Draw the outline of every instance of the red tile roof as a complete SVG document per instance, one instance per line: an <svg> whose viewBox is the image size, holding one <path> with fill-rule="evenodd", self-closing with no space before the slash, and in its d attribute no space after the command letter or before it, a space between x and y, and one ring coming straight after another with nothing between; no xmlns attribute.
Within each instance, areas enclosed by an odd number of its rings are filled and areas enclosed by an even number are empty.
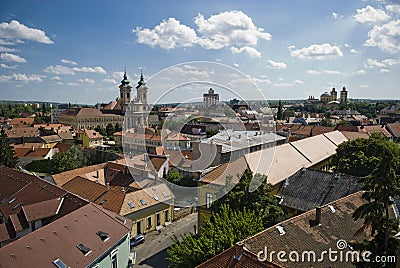
<svg viewBox="0 0 400 268"><path fill-rule="evenodd" d="M28 126L33 124L34 122L34 118L15 118L11 120L9 124L12 125L16 126L21 125L26 125Z"/></svg>
<svg viewBox="0 0 400 268"><path fill-rule="evenodd" d="M62 198L55 198L53 199L47 200L40 202L24 206L22 206L22 210L27 220L27 221L31 222L40 219L42 219L53 216L57 214L58 210L61 206L64 199Z"/></svg>
<svg viewBox="0 0 400 268"><path fill-rule="evenodd" d="M61 186L63 185L72 179L78 176L84 176L84 175L98 170L99 172L103 169L106 164L107 163L103 163L95 165L80 168L69 171L63 172L58 174L54 174L52 177L56 185Z"/></svg>
<svg viewBox="0 0 400 268"><path fill-rule="evenodd" d="M98 183L94 182L82 177L78 176L73 179L69 181L62 186L63 188L64 189L85 199L89 201L93 202L96 200L107 191L107 187Z"/></svg>
<svg viewBox="0 0 400 268"><path fill-rule="evenodd" d="M106 210L94 204L88 204L65 216L1 248L0 251L1 267L55 267L53 263L56 259L61 259L68 267L87 267L115 247L115 245L129 234L132 226L132 221L126 218L124 223L116 218L117 214ZM91 253L85 256L77 247L78 244L83 244L91 250ZM104 241L96 234L99 230L108 234L109 239Z"/></svg>
<svg viewBox="0 0 400 268"><path fill-rule="evenodd" d="M44 157L48 155L51 150L51 148L37 148L31 147L33 148L15 148L14 151L14 156L18 158L27 157Z"/></svg>

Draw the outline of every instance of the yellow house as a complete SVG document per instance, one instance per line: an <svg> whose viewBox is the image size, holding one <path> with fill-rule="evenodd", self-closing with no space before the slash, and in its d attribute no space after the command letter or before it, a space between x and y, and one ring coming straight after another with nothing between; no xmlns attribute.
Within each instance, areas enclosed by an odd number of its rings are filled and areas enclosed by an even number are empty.
<svg viewBox="0 0 400 268"><path fill-rule="evenodd" d="M86 130L83 132L82 139L82 145L85 147L97 147L95 146L103 145L103 136L99 133L94 130Z"/></svg>

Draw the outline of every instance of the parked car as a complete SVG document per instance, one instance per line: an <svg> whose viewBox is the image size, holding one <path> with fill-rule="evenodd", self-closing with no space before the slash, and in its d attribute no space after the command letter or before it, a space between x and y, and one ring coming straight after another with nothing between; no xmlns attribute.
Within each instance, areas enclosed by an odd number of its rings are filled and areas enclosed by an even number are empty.
<svg viewBox="0 0 400 268"><path fill-rule="evenodd" d="M130 242L130 246L133 247L134 247L145 242L145 238L142 234L138 234L140 235L137 235L131 238Z"/></svg>

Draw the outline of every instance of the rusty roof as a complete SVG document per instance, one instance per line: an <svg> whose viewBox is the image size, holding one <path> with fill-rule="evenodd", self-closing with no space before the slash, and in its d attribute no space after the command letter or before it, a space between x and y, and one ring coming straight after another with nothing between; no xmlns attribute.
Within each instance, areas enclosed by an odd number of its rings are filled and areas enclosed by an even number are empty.
<svg viewBox="0 0 400 268"><path fill-rule="evenodd" d="M12 125L32 125L34 122L34 118L13 118L10 122L9 124Z"/></svg>
<svg viewBox="0 0 400 268"><path fill-rule="evenodd" d="M113 189L109 190L97 199L94 203L100 205L106 209L112 211L118 214L121 210L121 208L125 198L125 193L121 191L117 191Z"/></svg>
<svg viewBox="0 0 400 268"><path fill-rule="evenodd" d="M40 132L38 128L30 127L14 127L11 129L4 130L8 138L25 137L36 137L40 135Z"/></svg>
<svg viewBox="0 0 400 268"><path fill-rule="evenodd" d="M42 219L56 215L58 211L61 206L64 199L62 198L55 198L53 199L47 200L40 202L39 202L24 206L22 206L22 210L27 220L27 221L31 222L40 219Z"/></svg>
<svg viewBox="0 0 400 268"><path fill-rule="evenodd" d="M360 138L366 138L368 139L370 137L368 133L362 132L343 131L339 131L349 140L354 140Z"/></svg>
<svg viewBox="0 0 400 268"><path fill-rule="evenodd" d="M322 252L329 249L338 250L337 245L338 240L344 240L348 243L356 241L359 242L368 237L367 234L358 232L363 225L363 219L355 221L352 216L356 209L365 203L361 196L363 192L358 192L335 201L326 205L321 208L321 218L320 225L309 225L315 220L316 214L315 209L291 218L273 226L243 241L243 246L256 256L259 251L264 251L266 245L269 252L273 251L277 252L282 251L288 252L292 251L301 252L313 250L317 256L321 256ZM333 263L329 263L329 258L325 258L322 262L314 262L312 267L327 267ZM294 264L290 262L285 263L279 262L274 258L273 263L286 267L290 267ZM354 267L351 263L340 262L340 267ZM295 267L309 267L309 263L306 262L301 264L297 263ZM278 226L282 227L284 234L279 233ZM350 249L344 248L344 252Z"/></svg>
<svg viewBox="0 0 400 268"><path fill-rule="evenodd" d="M107 191L107 187L98 183L89 180L80 176L78 176L73 179L69 181L62 186L63 188L64 189L85 199L89 201L93 202L97 199Z"/></svg>
<svg viewBox="0 0 400 268"><path fill-rule="evenodd" d="M18 158L28 157L44 157L48 155L48 153L53 149L49 148L36 148L32 147L30 148L14 148L14 156Z"/></svg>
<svg viewBox="0 0 400 268"><path fill-rule="evenodd" d="M126 218L124 223L117 219L117 214L106 210L94 204L88 204L65 216L1 248L0 249L0 267L55 267L53 263L56 259L61 259L68 267L86 267L99 260L120 241L129 234L132 226L132 221ZM75 246L81 243L90 249L91 253L86 256ZM109 239L104 241L96 234L99 230L108 234Z"/></svg>
<svg viewBox="0 0 400 268"><path fill-rule="evenodd" d="M84 176L89 173L99 171L103 169L106 164L107 163L102 163L100 164L94 165L80 168L69 171L64 172L57 174L52 175L52 177L56 185L61 186L63 185L74 178L78 176Z"/></svg>
<svg viewBox="0 0 400 268"><path fill-rule="evenodd" d="M88 138L91 139L102 139L103 137L102 135L94 130L91 130L85 129L85 133Z"/></svg>

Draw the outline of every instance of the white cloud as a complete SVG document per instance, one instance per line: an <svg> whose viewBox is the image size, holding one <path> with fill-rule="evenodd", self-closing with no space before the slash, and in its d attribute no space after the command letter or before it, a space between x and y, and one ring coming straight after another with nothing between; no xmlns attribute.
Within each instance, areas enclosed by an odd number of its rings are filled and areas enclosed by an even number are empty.
<svg viewBox="0 0 400 268"><path fill-rule="evenodd" d="M82 72L93 73L106 74L106 71L101 67L73 67L73 68L65 66L60 65L56 65L54 66L48 66L44 71L48 73L52 73L58 75L75 75L75 72Z"/></svg>
<svg viewBox="0 0 400 268"><path fill-rule="evenodd" d="M98 73L101 74L106 74L106 71L101 67L74 67L73 70L79 72Z"/></svg>
<svg viewBox="0 0 400 268"><path fill-rule="evenodd" d="M266 78L261 78L249 77L253 82L258 83L262 83L271 84L271 80Z"/></svg>
<svg viewBox="0 0 400 268"><path fill-rule="evenodd" d="M77 65L78 64L74 61L69 60L65 59L61 59L61 62L64 63L73 65Z"/></svg>
<svg viewBox="0 0 400 268"><path fill-rule="evenodd" d="M300 49L291 51L291 55L292 57L296 57L302 59L312 59L310 58L322 59L329 56L343 56L342 52L338 46L333 46L327 43L325 43L320 45L316 44L311 45L307 47Z"/></svg>
<svg viewBox="0 0 400 268"><path fill-rule="evenodd" d="M359 53L356 49L355 49L354 48L349 51L352 53L356 53L354 54Z"/></svg>
<svg viewBox="0 0 400 268"><path fill-rule="evenodd" d="M197 39L196 32L188 26L182 24L174 18L169 18L168 20L164 20L158 25L153 29L147 29L138 27L132 31L136 34L137 38L137 42L149 45L152 47L158 46L164 49L171 49L179 47L189 47L193 45Z"/></svg>
<svg viewBox="0 0 400 268"><path fill-rule="evenodd" d="M324 70L320 71L314 70L307 70L306 73L309 74L315 75L323 73L328 74L335 74L333 75L343 74L342 72L334 70Z"/></svg>
<svg viewBox="0 0 400 268"><path fill-rule="evenodd" d="M364 63L365 67L368 68L385 68L390 67L396 65L400 63L400 60L391 59L387 59L380 61L379 61L375 59L368 58Z"/></svg>
<svg viewBox="0 0 400 268"><path fill-rule="evenodd" d="M1 59L6 61L9 62L13 62L24 63L28 61L22 57L21 57L18 55L13 54L9 53L1 53L0 56Z"/></svg>
<svg viewBox="0 0 400 268"><path fill-rule="evenodd" d="M51 77L50 80L57 81L62 79L58 76L53 76L55 77Z"/></svg>
<svg viewBox="0 0 400 268"><path fill-rule="evenodd" d="M10 23L4 22L0 24L0 38L6 41L11 43L20 42L20 40L25 40L34 41L47 44L55 44L50 38L46 36L45 32L42 30L30 28L13 19Z"/></svg>
<svg viewBox="0 0 400 268"><path fill-rule="evenodd" d="M0 83L5 82L13 81L32 82L41 82L42 80L41 78L46 76L37 75L35 74L29 75L17 73L12 73L14 74L7 76L8 75L4 75L0 76Z"/></svg>
<svg viewBox="0 0 400 268"><path fill-rule="evenodd" d="M366 71L364 70L360 70L356 72L356 74L361 75L366 74Z"/></svg>
<svg viewBox="0 0 400 268"><path fill-rule="evenodd" d="M0 52L13 52L16 50L14 49L2 46L0 46Z"/></svg>
<svg viewBox="0 0 400 268"><path fill-rule="evenodd" d="M60 65L57 65L53 66L49 66L43 70L47 73L52 73L58 75L75 75L75 73L73 69L72 68Z"/></svg>
<svg viewBox="0 0 400 268"><path fill-rule="evenodd" d="M339 14L335 12L332 12L331 14L331 18L336 19L343 18L344 16Z"/></svg>
<svg viewBox="0 0 400 268"><path fill-rule="evenodd" d="M113 72L112 77L117 80L122 79L124 74L124 72L116 71L118 72Z"/></svg>
<svg viewBox="0 0 400 268"><path fill-rule="evenodd" d="M216 15L212 15L206 20L202 14L198 14L194 21L198 28L197 31L201 34L197 42L198 44L207 49L219 49L228 46L242 47L247 46L253 46L257 45L259 39L270 40L272 35L264 31L264 29L256 27L250 17L240 11L235 10L233 11L222 12Z"/></svg>
<svg viewBox="0 0 400 268"><path fill-rule="evenodd" d="M292 83L276 83L274 84L273 85L273 86L278 87L291 87L295 85Z"/></svg>
<svg viewBox="0 0 400 268"><path fill-rule="evenodd" d="M386 10L387 10L394 13L399 13L400 15L400 5L396 4L394 4L386 6Z"/></svg>
<svg viewBox="0 0 400 268"><path fill-rule="evenodd" d="M117 84L117 81L114 79L108 78L106 78L101 81L105 83Z"/></svg>
<svg viewBox="0 0 400 268"><path fill-rule="evenodd" d="M257 57L261 57L261 53L259 51L252 47L245 46L240 48L232 47L231 48L232 53L237 54L243 53L247 53L250 57L254 58Z"/></svg>
<svg viewBox="0 0 400 268"><path fill-rule="evenodd" d="M360 23L373 23L380 22L388 20L391 17L385 13L385 11L378 9L376 9L368 5L365 8L357 9L357 14L353 16L355 20Z"/></svg>
<svg viewBox="0 0 400 268"><path fill-rule="evenodd" d="M96 82L92 79L87 78L83 79L79 79L78 82L83 83L89 83L93 84Z"/></svg>
<svg viewBox="0 0 400 268"><path fill-rule="evenodd" d="M384 51L394 54L400 52L400 19L395 21L391 21L383 25L375 25L372 30L370 30L368 34L368 38L364 45L367 46L377 47Z"/></svg>
<svg viewBox="0 0 400 268"><path fill-rule="evenodd" d="M268 68L277 69L283 69L287 68L287 65L285 63L281 62L276 62L272 60L268 60L266 65L267 65Z"/></svg>
<svg viewBox="0 0 400 268"><path fill-rule="evenodd" d="M367 85L359 85L360 88L369 88L371 86Z"/></svg>
<svg viewBox="0 0 400 268"><path fill-rule="evenodd" d="M239 67L240 65L236 63L234 63L232 64L236 67Z"/></svg>
<svg viewBox="0 0 400 268"><path fill-rule="evenodd" d="M390 70L382 68L382 69L379 70L379 73L385 73L390 72Z"/></svg>
<svg viewBox="0 0 400 268"><path fill-rule="evenodd" d="M305 83L301 80L295 80L294 83L297 84L302 84Z"/></svg>
<svg viewBox="0 0 400 268"><path fill-rule="evenodd" d="M5 63L1 63L0 66L1 68L10 69L16 69L17 67L17 65L12 65L12 66L4 64Z"/></svg>

